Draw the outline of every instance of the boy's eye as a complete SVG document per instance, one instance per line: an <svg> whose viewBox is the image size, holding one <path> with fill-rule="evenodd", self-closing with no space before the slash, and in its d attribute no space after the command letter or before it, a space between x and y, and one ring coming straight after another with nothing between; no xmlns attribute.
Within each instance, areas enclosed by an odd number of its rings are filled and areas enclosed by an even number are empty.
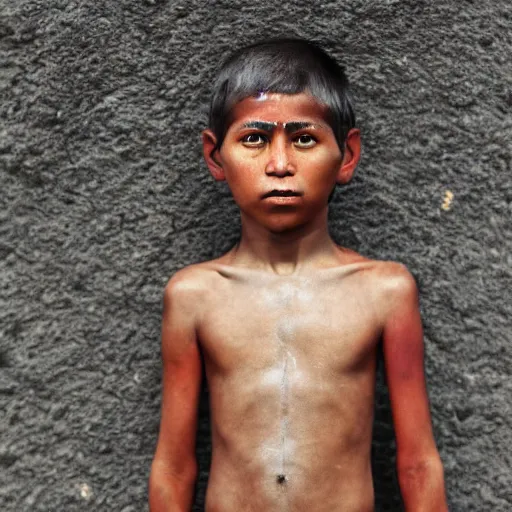
<svg viewBox="0 0 512 512"><path fill-rule="evenodd" d="M300 148L308 148L312 147L316 144L316 140L310 135L306 134L302 134L295 138L295 145L299 147Z"/></svg>
<svg viewBox="0 0 512 512"><path fill-rule="evenodd" d="M263 145L267 140L265 136L261 134L256 133L252 133L247 135L242 138L242 142L245 146L252 147L259 147Z"/></svg>

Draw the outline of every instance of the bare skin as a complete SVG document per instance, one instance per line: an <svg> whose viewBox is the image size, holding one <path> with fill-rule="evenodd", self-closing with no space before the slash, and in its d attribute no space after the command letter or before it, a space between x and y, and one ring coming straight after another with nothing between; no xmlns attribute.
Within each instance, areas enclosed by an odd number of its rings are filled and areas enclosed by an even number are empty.
<svg viewBox="0 0 512 512"><path fill-rule="evenodd" d="M221 149L216 151L214 135L206 130L203 140L206 160L215 179L226 179L241 210L242 232L240 243L222 258L189 267L175 274L166 288L162 329L163 387L161 428L150 480L151 511L190 511L197 468L194 451L202 351L209 386L212 428L212 459L206 501L206 512L373 511L374 501L370 457L377 344L382 338L397 441L397 462L401 488L407 511L446 511L441 461L433 438L423 370L423 344L415 281L401 264L369 260L332 242L327 229L327 198L334 184L349 181L359 158L359 131L350 132L343 153L339 150L322 107L307 95L275 95L263 102L248 98L235 107L234 119ZM271 190L290 191L295 194L267 194ZM308 126L296 133L291 126Z"/></svg>

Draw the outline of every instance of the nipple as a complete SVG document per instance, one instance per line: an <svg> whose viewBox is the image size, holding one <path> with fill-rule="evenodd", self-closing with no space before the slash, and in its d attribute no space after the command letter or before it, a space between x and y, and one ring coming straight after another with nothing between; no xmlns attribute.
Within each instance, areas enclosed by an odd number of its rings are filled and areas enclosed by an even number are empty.
<svg viewBox="0 0 512 512"><path fill-rule="evenodd" d="M278 474L276 478L277 482L277 483L282 484L286 482L287 480L286 476L282 474Z"/></svg>

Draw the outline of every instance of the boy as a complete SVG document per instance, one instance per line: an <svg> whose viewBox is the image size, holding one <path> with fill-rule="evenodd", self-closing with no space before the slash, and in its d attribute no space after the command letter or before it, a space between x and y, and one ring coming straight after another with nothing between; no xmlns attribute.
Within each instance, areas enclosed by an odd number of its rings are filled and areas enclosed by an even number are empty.
<svg viewBox="0 0 512 512"><path fill-rule="evenodd" d="M382 340L397 442L397 469L406 511L447 511L441 461L433 439L423 366L422 330L414 279L400 263L371 261L350 250L337 246L329 236L327 222L329 198L336 184L349 182L360 157L360 133L357 129L343 70L317 46L301 40L280 40L254 45L237 52L223 67L214 87L209 126L203 133L204 158L214 179L227 181L241 214L241 239L236 246L220 258L185 268L174 275L165 289L162 334L163 386L160 433L151 472L149 495L151 512L183 512L191 510L197 466L194 454L202 351L209 386L212 428L212 460L206 499L206 512L282 511L335 512L366 512L374 509L370 456L377 343Z"/></svg>

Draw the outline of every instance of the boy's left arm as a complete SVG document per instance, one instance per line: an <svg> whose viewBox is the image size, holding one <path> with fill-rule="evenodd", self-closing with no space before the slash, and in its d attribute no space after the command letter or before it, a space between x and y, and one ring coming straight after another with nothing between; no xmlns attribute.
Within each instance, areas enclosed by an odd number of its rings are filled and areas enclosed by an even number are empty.
<svg viewBox="0 0 512 512"><path fill-rule="evenodd" d="M422 326L418 303L418 294L415 280L404 267L400 266L400 270L391 279L391 289L388 304L390 308L387 313L383 333L383 346L387 381L391 403L397 448L397 473L406 512L443 512L448 510L445 492L443 468L433 435L423 364L424 350Z"/></svg>

